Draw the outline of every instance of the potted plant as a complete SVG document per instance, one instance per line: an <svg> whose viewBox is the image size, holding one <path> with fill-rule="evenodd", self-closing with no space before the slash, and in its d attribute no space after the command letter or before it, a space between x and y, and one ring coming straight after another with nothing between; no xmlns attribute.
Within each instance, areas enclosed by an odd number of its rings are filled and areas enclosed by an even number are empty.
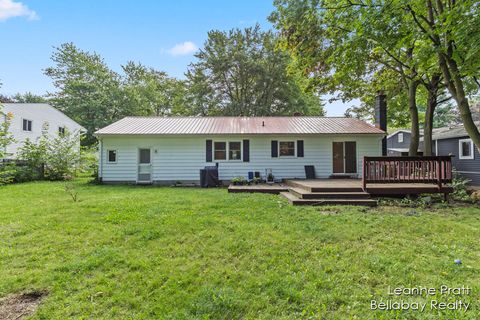
<svg viewBox="0 0 480 320"><path fill-rule="evenodd" d="M269 173L267 176L266 182L270 184L273 184L274 182L274 177L272 173Z"/></svg>
<svg viewBox="0 0 480 320"><path fill-rule="evenodd" d="M245 185L247 183L246 179L242 176L239 176L232 178L231 183L234 185Z"/></svg>

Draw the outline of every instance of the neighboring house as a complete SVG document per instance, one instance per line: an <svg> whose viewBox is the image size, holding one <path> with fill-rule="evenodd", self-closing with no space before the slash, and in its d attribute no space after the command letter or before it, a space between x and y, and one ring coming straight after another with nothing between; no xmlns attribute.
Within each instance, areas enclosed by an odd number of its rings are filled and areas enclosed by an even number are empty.
<svg viewBox="0 0 480 320"><path fill-rule="evenodd" d="M408 156L410 143L411 139L411 132L408 130L398 130L387 136L387 156ZM423 154L423 142L419 142L418 154L421 155ZM422 137L422 134L419 135Z"/></svg>
<svg viewBox="0 0 480 320"><path fill-rule="evenodd" d="M95 134L99 140L99 176L105 183L143 183L170 184L178 181L193 183L199 183L199 170L207 166L218 165L219 180L227 181L237 176L248 177L248 172L257 171L264 177L267 169L271 169L276 180L288 178L305 178L305 165L314 166L317 178L324 178L337 175L344 176L361 176L363 156L378 156L382 154L382 142L385 132L360 120L351 118L301 117L127 117L99 130Z"/></svg>
<svg viewBox="0 0 480 320"><path fill-rule="evenodd" d="M5 122L5 118L8 114L12 115L10 128L9 130L13 135L15 141L7 147L6 153L8 158L14 158L18 150L23 144L25 140L29 139L34 142L42 135L42 130L46 130L51 136L67 131L74 133L80 131L86 130L73 120L58 110L48 104L42 103L1 103L1 120Z"/></svg>
<svg viewBox="0 0 480 320"><path fill-rule="evenodd" d="M435 152L438 155L453 155L452 164L456 172L471 180L471 185L480 185L480 156L479 151L475 146L462 125L457 125L455 126L446 127L435 129L433 131L433 136ZM480 122L476 122L477 127L480 126Z"/></svg>

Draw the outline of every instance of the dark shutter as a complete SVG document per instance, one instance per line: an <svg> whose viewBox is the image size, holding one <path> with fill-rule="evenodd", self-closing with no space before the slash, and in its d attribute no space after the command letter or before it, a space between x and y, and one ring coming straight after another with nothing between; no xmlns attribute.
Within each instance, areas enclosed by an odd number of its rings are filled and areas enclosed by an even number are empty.
<svg viewBox="0 0 480 320"><path fill-rule="evenodd" d="M206 140L206 162L212 162L212 140Z"/></svg>
<svg viewBox="0 0 480 320"><path fill-rule="evenodd" d="M249 162L249 156L250 154L249 149L250 151L249 144L249 140L243 140L243 162Z"/></svg>
<svg viewBox="0 0 480 320"><path fill-rule="evenodd" d="M271 157L278 157L278 141L274 140L272 140L271 143Z"/></svg>
<svg viewBox="0 0 480 320"><path fill-rule="evenodd" d="M304 157L304 141L302 140L297 140L297 157Z"/></svg>

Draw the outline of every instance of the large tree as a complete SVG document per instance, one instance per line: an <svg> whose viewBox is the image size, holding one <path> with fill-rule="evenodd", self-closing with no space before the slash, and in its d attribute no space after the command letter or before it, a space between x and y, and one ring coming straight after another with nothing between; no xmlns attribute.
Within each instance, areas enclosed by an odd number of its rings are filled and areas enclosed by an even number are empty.
<svg viewBox="0 0 480 320"><path fill-rule="evenodd" d="M84 141L88 144L93 143L95 139L92 134L98 129L119 119L129 113L124 107L120 85L120 75L110 70L99 54L86 52L81 50L71 43L66 43L55 49L51 58L55 65L46 69L45 74L52 78L57 91L51 94L51 100L53 104L87 129L87 135Z"/></svg>
<svg viewBox="0 0 480 320"><path fill-rule="evenodd" d="M477 79L480 73L480 46L480 7L477 0L454 1L450 0L417 0L407 2L403 5L412 17L416 28L422 33L423 37L435 50L437 58L437 63L443 75L446 86L458 106L464 127L476 146L480 149L480 133L472 118L468 96L468 83L473 80L480 88L480 84Z"/></svg>
<svg viewBox="0 0 480 320"><path fill-rule="evenodd" d="M125 74L123 82L123 88L125 93L127 108L135 115L157 116L175 114L190 114L190 111L184 103L184 97L185 93L184 82L170 77L164 72L149 68L139 63L129 62L122 67Z"/></svg>
<svg viewBox="0 0 480 320"><path fill-rule="evenodd" d="M287 68L290 62L290 56L282 51L276 49L276 37L271 31L263 32L258 25L244 30L234 29L227 32L221 31L210 31L204 46L196 55L197 61L191 64L187 74L187 79L189 89L188 96L198 114L210 115L253 116L280 115L291 115L295 113L323 115L323 109L319 97L304 90L304 80L299 74L287 72Z"/></svg>

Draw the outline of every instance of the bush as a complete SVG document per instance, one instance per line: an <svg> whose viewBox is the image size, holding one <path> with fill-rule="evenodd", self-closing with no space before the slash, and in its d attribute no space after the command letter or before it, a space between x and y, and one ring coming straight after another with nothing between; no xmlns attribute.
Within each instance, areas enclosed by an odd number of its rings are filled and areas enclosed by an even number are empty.
<svg viewBox="0 0 480 320"><path fill-rule="evenodd" d="M468 184L471 180L462 177L456 174L455 174L453 178L452 183L453 190L452 197L454 200L463 201L467 201L471 200L470 196L468 192L467 187Z"/></svg>
<svg viewBox="0 0 480 320"><path fill-rule="evenodd" d="M96 144L91 146L85 146L81 148L80 153L79 169L80 173L85 174L96 177L98 174L98 149Z"/></svg>
<svg viewBox="0 0 480 320"><path fill-rule="evenodd" d="M53 180L66 180L71 179L74 175L79 162L79 158L80 148L77 135L73 135L66 131L65 133L53 138L45 134L35 143L27 139L18 152L18 158L25 162L24 166L18 167L15 180L19 182L31 181L44 179Z"/></svg>
<svg viewBox="0 0 480 320"><path fill-rule="evenodd" d="M0 163L0 186L14 182L17 171L15 164L12 162L6 162L4 163Z"/></svg>

